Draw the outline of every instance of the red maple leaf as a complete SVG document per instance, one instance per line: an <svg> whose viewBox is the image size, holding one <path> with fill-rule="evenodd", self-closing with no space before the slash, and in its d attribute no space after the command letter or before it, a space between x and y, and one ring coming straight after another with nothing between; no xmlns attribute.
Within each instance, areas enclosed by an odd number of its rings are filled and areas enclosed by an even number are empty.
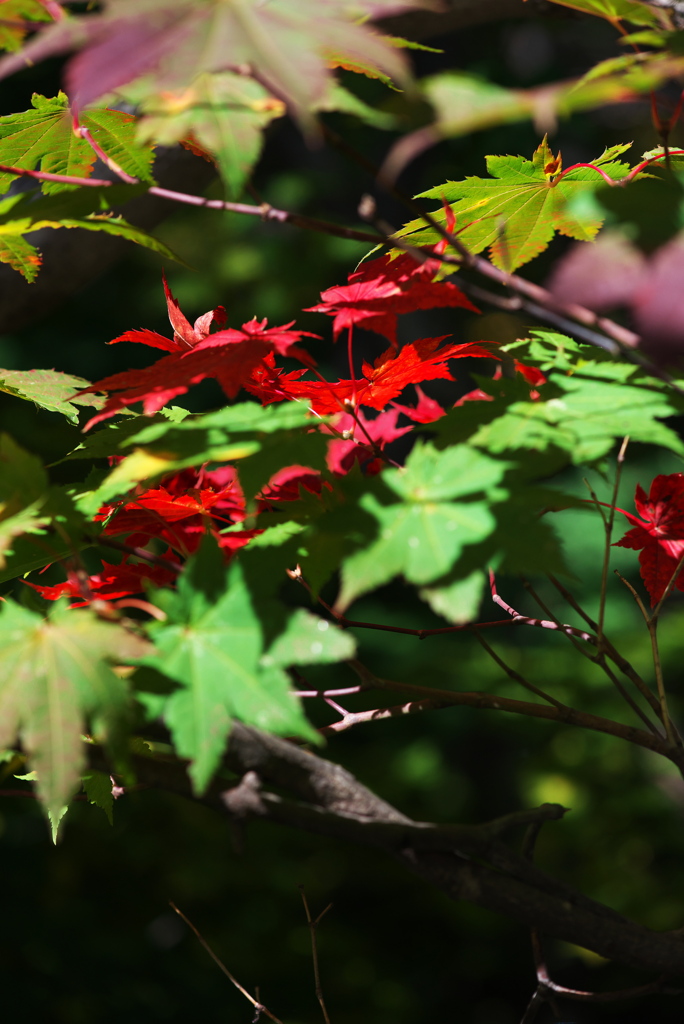
<svg viewBox="0 0 684 1024"><path fill-rule="evenodd" d="M259 321L255 318L238 329L228 329L203 338L192 347L174 351L151 366L112 375L94 383L79 393L109 392L109 397L101 411L85 425L86 430L130 405L142 401L144 414L151 416L176 396L186 393L191 386L209 377L217 380L229 398L234 397L266 355L272 352L300 358L310 365L313 361L305 350L298 348L296 343L304 337L319 337L308 332L291 330L292 322L281 327L267 328L267 320Z"/></svg>
<svg viewBox="0 0 684 1024"><path fill-rule="evenodd" d="M396 425L400 410L396 408L382 412L374 419L368 419L359 410L354 417L347 412L335 418L333 425L336 430L348 436L344 438L335 438L329 442L326 460L329 470L339 476L348 474L357 459L367 475L373 475L381 470L383 463L377 456L377 450L383 450L386 445L414 429L412 425L400 428ZM326 433L331 432L324 425L320 430Z"/></svg>
<svg viewBox="0 0 684 1024"><path fill-rule="evenodd" d="M210 472L191 469L167 478L158 486L114 505L103 506L95 517L95 521L107 521L103 532L108 535L128 535L129 546L144 546L153 538L158 538L183 555L194 551L209 528L217 536L219 529L244 520L244 499L233 466Z"/></svg>
<svg viewBox="0 0 684 1024"><path fill-rule="evenodd" d="M252 372L249 378L244 384L244 388L259 399L264 406L276 402L290 400L294 397L290 391L291 383L300 379L307 372L306 368L287 373L281 368L276 367L274 354L271 352L266 355Z"/></svg>
<svg viewBox="0 0 684 1024"><path fill-rule="evenodd" d="M254 377L246 384L247 389L269 401L277 400L274 396L276 390L280 399L305 400L309 402L314 412L322 416L344 411L346 402L381 410L393 399L399 396L407 385L433 379L454 380L446 364L451 359L469 357L492 358L492 354L481 346L469 343L440 346L443 337L423 339L406 345L397 353L392 347L381 354L372 365L363 363L362 377L356 380L341 380L334 382L300 380L301 372L278 376L275 370L267 380L255 384Z"/></svg>
<svg viewBox="0 0 684 1024"><path fill-rule="evenodd" d="M321 495L322 483L320 472L310 467L296 464L284 467L271 477L268 483L262 490L259 499L258 512L271 511L274 503L296 501L300 499L300 488L312 494Z"/></svg>
<svg viewBox="0 0 684 1024"><path fill-rule="evenodd" d="M636 489L635 504L641 519L621 509L617 509L634 525L616 545L640 551L639 559L641 576L648 591L652 608L660 601L684 553L684 472L667 475L658 475L652 482L648 498L639 484ZM679 572L675 585L680 590L684 590L684 572Z"/></svg>
<svg viewBox="0 0 684 1024"><path fill-rule="evenodd" d="M446 415L446 411L433 399L426 395L418 385L415 385L415 391L419 401L415 407L411 407L392 402L393 407L415 422L422 424L429 424Z"/></svg>
<svg viewBox="0 0 684 1024"><path fill-rule="evenodd" d="M439 307L459 307L480 312L455 284L447 280L434 281L435 276L442 263L428 257L422 263L407 253L392 260L389 254L366 264L349 276L347 285L333 287L321 293L322 302L306 310L321 312L334 317L333 332L336 340L343 330L358 324L365 329L381 334L396 346L397 315L424 309ZM425 250L426 254L443 251L445 243L441 242L436 246Z"/></svg>
<svg viewBox="0 0 684 1024"><path fill-rule="evenodd" d="M530 400L535 401L541 397L537 387L547 383L547 379L539 368L525 365L514 358L513 362L515 369L532 387L529 394ZM469 401L493 401L494 397L479 387L461 396L453 407L459 407ZM498 365L492 377L494 381L501 380L503 375L501 365Z"/></svg>
<svg viewBox="0 0 684 1024"><path fill-rule="evenodd" d="M169 339L153 331L144 329L127 331L107 344L113 344L126 341L139 343L171 352L183 352L201 342L208 336L212 323L223 325L226 319L226 311L222 305L200 316L192 326L182 312L168 285L164 271L162 277L170 323L174 329L173 339Z"/></svg>
<svg viewBox="0 0 684 1024"><path fill-rule="evenodd" d="M65 595L77 599L72 607L82 607L90 603L85 596L89 590L96 598L107 600L119 599L144 592L146 582L158 587L165 587L175 582L176 576L175 572L162 566L143 563L130 564L124 561L119 565L112 565L103 561L101 571L87 578L87 582L80 580L76 573L69 572L67 581L53 586L41 586L24 580L46 600L57 600Z"/></svg>

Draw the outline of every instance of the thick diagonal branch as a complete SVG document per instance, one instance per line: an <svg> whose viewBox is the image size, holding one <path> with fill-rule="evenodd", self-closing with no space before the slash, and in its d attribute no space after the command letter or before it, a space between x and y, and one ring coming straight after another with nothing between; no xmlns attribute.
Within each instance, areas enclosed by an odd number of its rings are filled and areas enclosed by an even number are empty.
<svg viewBox="0 0 684 1024"><path fill-rule="evenodd" d="M231 733L225 761L226 767L244 779L231 790L218 780L201 800L238 822L255 818L384 850L454 900L465 900L639 969L684 976L684 939L676 934L652 932L551 877L505 846L500 837L505 828L531 820L528 813L481 826L440 826L413 821L364 786L346 769L286 741L235 723ZM141 783L193 797L184 764L178 760L136 757L135 766ZM563 809L544 807L530 813L544 817L559 817ZM92 762L100 768L104 763L100 748L90 747ZM285 797L266 791L267 786L276 787Z"/></svg>

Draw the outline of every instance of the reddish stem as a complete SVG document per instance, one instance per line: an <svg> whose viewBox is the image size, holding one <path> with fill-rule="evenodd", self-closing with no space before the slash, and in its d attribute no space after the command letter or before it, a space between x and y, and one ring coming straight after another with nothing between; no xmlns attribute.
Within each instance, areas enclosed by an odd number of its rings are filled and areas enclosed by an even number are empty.
<svg viewBox="0 0 684 1024"><path fill-rule="evenodd" d="M592 644L597 645L597 639L595 635L574 627L551 620L544 620L523 616L504 601L497 592L494 573L490 569L490 584L492 600L507 613L511 616L512 621L562 632L570 636L575 636Z"/></svg>
<svg viewBox="0 0 684 1024"><path fill-rule="evenodd" d="M591 163L578 163L567 168L556 177L551 184L551 187L555 187L564 177L572 171L583 168L595 170L596 172L600 174L609 185L613 186L622 182L620 181L616 181L609 176L603 169Z"/></svg>
<svg viewBox="0 0 684 1024"><path fill-rule="evenodd" d="M124 171L115 160L106 153L93 138L90 130L86 127L78 124L78 122L75 118L73 128L75 134L87 141L96 154L105 164L110 169L124 182L131 185L140 184L140 180Z"/></svg>
<svg viewBox="0 0 684 1024"><path fill-rule="evenodd" d="M19 176L24 176L40 180L57 182L65 184L69 184L91 186L109 186L114 183L109 180L88 178L50 173L0 164L0 172L8 173Z"/></svg>

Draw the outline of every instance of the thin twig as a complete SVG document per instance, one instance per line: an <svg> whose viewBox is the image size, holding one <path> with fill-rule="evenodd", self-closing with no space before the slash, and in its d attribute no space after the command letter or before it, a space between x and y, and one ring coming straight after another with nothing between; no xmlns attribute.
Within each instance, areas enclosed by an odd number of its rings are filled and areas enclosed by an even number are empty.
<svg viewBox="0 0 684 1024"><path fill-rule="evenodd" d="M324 1018L325 1024L331 1024L325 1003L321 984L319 966L317 943L317 928L322 918L331 908L333 904L329 904L318 916L315 920L312 917L303 884L298 886L303 902L311 937L312 958L314 973L316 995Z"/></svg>
<svg viewBox="0 0 684 1024"><path fill-rule="evenodd" d="M654 724L642 710L628 692L607 663L604 652L599 648L595 654L588 650L571 635L566 634L579 653L601 669L605 673L620 695L653 734L662 739L662 735ZM523 580L523 584L530 594L543 610L547 612L560 626L560 622L535 591L529 581Z"/></svg>
<svg viewBox="0 0 684 1024"><path fill-rule="evenodd" d="M303 575L301 569L298 565L295 569L285 571L288 576L303 586L311 596L315 600L326 610L341 628L364 628L414 636L421 640L433 636L451 634L461 632L473 632L485 629L500 628L512 625L529 625L544 628L558 629L555 623L537 619L533 619L511 612L511 618L483 622L458 624L453 626L430 629L420 629L390 625L361 620L350 619L327 603L315 593ZM571 626L560 626L561 631L567 631L591 643L595 643L595 637Z"/></svg>
<svg viewBox="0 0 684 1024"><path fill-rule="evenodd" d="M598 993L568 988L553 981L550 976L544 958L540 934L537 929L532 929L532 936L533 948L537 970L538 984L544 998L549 1002L552 993L574 1001L605 1003L624 1000L655 993L674 994L680 994L680 990L672 989L665 984L667 979L664 975L654 981L641 986L604 993Z"/></svg>
<svg viewBox="0 0 684 1024"><path fill-rule="evenodd" d="M520 1024L531 1024L535 1019L540 1008L544 1001L538 987L533 994L522 1018Z"/></svg>
<svg viewBox="0 0 684 1024"><path fill-rule="evenodd" d="M103 187L110 186L114 183L108 179L100 179L58 174L48 172L31 170L30 169L0 164L0 172L7 173L14 175L28 177L39 181L58 182L67 185L69 184L93 187Z"/></svg>
<svg viewBox="0 0 684 1024"><path fill-rule="evenodd" d="M578 628L563 624L554 619L544 620L523 616L510 606L498 595L494 573L490 569L490 585L492 600L510 616L512 621L558 631L570 636L577 637L596 646L596 636Z"/></svg>
<svg viewBox="0 0 684 1024"><path fill-rule="evenodd" d="M664 602L671 592L684 565L684 552L678 561L676 566L659 601L656 605L650 617L654 621L658 618Z"/></svg>
<svg viewBox="0 0 684 1024"><path fill-rule="evenodd" d="M514 681L518 683L553 706L560 708L567 706L531 683L508 665L476 630L475 635L480 644L500 668Z"/></svg>
<svg viewBox="0 0 684 1024"><path fill-rule="evenodd" d="M426 698L428 699L410 701L401 705L358 712L345 712L340 720L317 730L323 736L332 735L343 732L360 724L419 713L424 711L439 710L455 706L453 700Z"/></svg>
<svg viewBox="0 0 684 1024"><path fill-rule="evenodd" d="M679 748L674 748L662 738L644 730L572 708L562 708L527 702L486 693L469 691L465 692L444 690L377 677L358 660L352 659L347 664L368 688L416 694L416 699L431 699L441 702L441 706L464 706L480 709L503 711L579 727L613 736L657 752L671 761L684 773L684 752ZM353 715L356 721L370 721L377 717L389 717L378 711Z"/></svg>
<svg viewBox="0 0 684 1024"><path fill-rule="evenodd" d="M678 734L670 717L669 713L657 635L657 619L649 618L648 623L648 630L651 641L652 653L657 689L662 712L662 717L669 742L681 745L682 741Z"/></svg>
<svg viewBox="0 0 684 1024"><path fill-rule="evenodd" d="M605 541L604 556L602 568L600 597L597 635L600 651L602 644L604 629L608 574L610 559L610 554L615 513L615 509L626 452L629 441L629 436L625 436L623 440L617 457L615 477L613 487L611 505L606 519L604 515L605 533Z"/></svg>
<svg viewBox="0 0 684 1024"><path fill-rule="evenodd" d="M654 712L660 717L660 706L657 698L651 691L647 684L627 659L622 656L608 639L604 632L602 645L605 653L621 672L632 682L647 701ZM579 604L569 590L553 575L549 575L549 579L567 601L585 620L593 630L598 631L598 624Z"/></svg>
<svg viewBox="0 0 684 1024"><path fill-rule="evenodd" d="M380 236L364 231L349 228L319 219L276 208L265 202L259 206L211 199L153 186L148 189L148 193L175 202L250 216L256 216L266 222L288 223L294 226L347 239L362 241L376 245L383 240Z"/></svg>
<svg viewBox="0 0 684 1024"><path fill-rule="evenodd" d="M299 698L324 698L357 694L363 692L365 688L361 685L336 689L322 690L296 690L292 692Z"/></svg>
<svg viewBox="0 0 684 1024"><path fill-rule="evenodd" d="M669 742L674 745L682 746L682 740L679 734L670 718L667 706L667 701L657 638L657 617L650 615L646 609L642 599L631 583L615 570L617 576L629 590L641 612L648 629L651 641L653 661L660 708L660 717L663 722Z"/></svg>
<svg viewBox="0 0 684 1024"><path fill-rule="evenodd" d="M211 948L196 927L176 905L173 901L169 901L169 905L181 918L193 932L203 947L222 971L243 996L252 1004L259 1013L264 1013L268 1017L276 1024L283 1024L283 1022L277 1017L265 1006L256 999L241 985Z"/></svg>
<svg viewBox="0 0 684 1024"><path fill-rule="evenodd" d="M543 611L548 615L550 620L556 624L557 628L562 629L563 625L552 610L537 593L529 580L521 577L521 582L526 590ZM576 649L583 655L593 661L593 656L572 634L566 633L565 634Z"/></svg>

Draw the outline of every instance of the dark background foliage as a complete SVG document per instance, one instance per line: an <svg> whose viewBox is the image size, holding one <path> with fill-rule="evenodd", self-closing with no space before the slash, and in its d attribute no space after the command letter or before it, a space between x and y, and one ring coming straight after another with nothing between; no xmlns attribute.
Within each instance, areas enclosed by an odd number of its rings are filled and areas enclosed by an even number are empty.
<svg viewBox="0 0 684 1024"><path fill-rule="evenodd" d="M101 811L80 801L69 812L61 844L53 849L37 803L10 795L0 803L0 989L3 1014L48 1022L251 1021L252 1011L167 905L171 898L192 919L238 979L282 1018L295 1022L318 1021L309 940L298 885L304 885L314 913L334 903L319 932L324 991L334 1024L411 1024L440 1019L472 1024L516 1024L533 989L533 965L526 930L484 911L451 903L374 852L259 824L238 835L212 811L177 798L141 790L117 802L112 829ZM331 740L326 750L384 797L420 820L476 822L548 799L573 808L564 821L546 827L539 845L539 864L599 899L657 929L682 925L682 784L646 753L605 737L467 709L454 709L364 726ZM299 309L315 303L320 289L343 282L365 246L211 212L178 210L157 231L195 270L167 267L173 289L191 318L221 302L235 325L256 315L327 334L328 323ZM104 277L19 333L0 335L0 364L9 368L54 367L94 379L146 359L145 354L103 344L128 328L167 329L158 261L150 254L133 249ZM608 24L562 16L506 22L435 40L445 54L416 54L419 72L457 66L504 84L526 86L577 74L614 49L614 34ZM294 126L273 124L254 185L273 204L354 225L359 197L375 187L367 174L329 147L308 149ZM367 665L384 675L521 696L467 636L427 640L372 633L360 636ZM608 685L559 635L513 629L495 641L510 664L559 696L572 693L576 705L600 714L614 707ZM414 163L400 183L408 193L483 170L485 153L531 153L539 136L527 125L504 127L441 145ZM635 154L655 144L645 101L565 121L553 139L568 163L592 158L613 142L635 139ZM0 424L48 459L78 440L75 428L0 394ZM576 593L591 606L597 590L601 529L590 513L561 513ZM548 942L548 957L558 979L568 986L599 989L637 984L640 979L568 945ZM432 334L454 331L465 340L512 338L527 324L498 312L467 319L441 310L406 328ZM357 604L356 617L420 627L435 624L430 611L398 583ZM647 664L647 637L628 598L613 585L608 630L638 664ZM58 86L59 65L49 64L3 84L3 110L23 110L33 89L52 95ZM564 1021L638 1023L646 1013L642 1004L595 1007L566 1003ZM337 116L329 124L368 157L380 161L391 138ZM664 657L675 692L682 675L676 649L680 603L675 600L663 624ZM632 451L621 498L628 506L636 479L679 470L673 458L641 469L639 449ZM681 1020L681 1000L659 996L648 1004L648 1017L663 1022ZM558 241L526 270L529 277L542 281L565 243ZM506 580L507 596L535 615L535 607L517 580ZM394 225L407 218L401 206L379 194L382 215ZM221 396L207 385L192 398L193 408L212 406ZM364 82L367 102L387 103L387 92ZM379 354L382 342L369 334L365 354ZM333 670L320 668L310 681L330 680ZM615 564L631 567L632 556L620 550ZM21 788L11 776L0 783L7 792ZM342 686L350 678L336 668Z"/></svg>

